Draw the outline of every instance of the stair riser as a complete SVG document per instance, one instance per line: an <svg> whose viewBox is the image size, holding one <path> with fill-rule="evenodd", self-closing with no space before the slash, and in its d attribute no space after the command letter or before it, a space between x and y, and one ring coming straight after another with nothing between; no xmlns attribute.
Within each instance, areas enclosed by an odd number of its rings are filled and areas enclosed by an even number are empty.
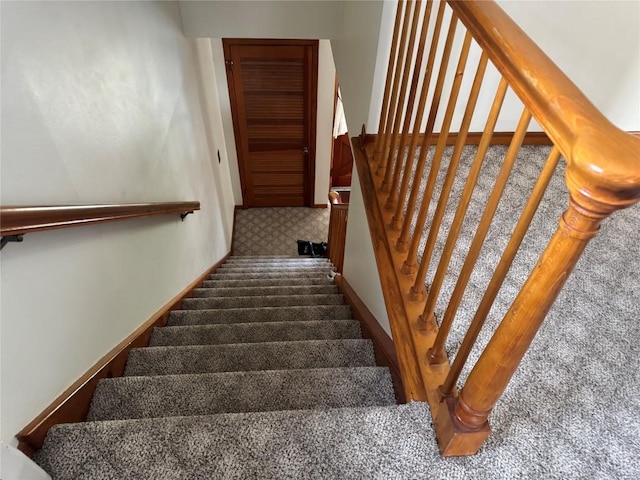
<svg viewBox="0 0 640 480"><path fill-rule="evenodd" d="M229 297L264 296L302 295L329 295L338 293L338 287L329 285L327 286L299 286L277 287L264 287L222 288L206 288L194 289L192 292L192 298Z"/></svg>
<svg viewBox="0 0 640 480"><path fill-rule="evenodd" d="M229 372L236 371L275 370L292 369L375 366L372 343L366 340L334 340L328 341L281 342L272 343L177 347L150 347L130 350L125 372L126 376Z"/></svg>
<svg viewBox="0 0 640 480"><path fill-rule="evenodd" d="M230 268L220 268L216 270L216 274L227 274L250 273L323 273L327 274L332 270L331 267L268 267L262 268L246 267L232 267Z"/></svg>
<svg viewBox="0 0 640 480"><path fill-rule="evenodd" d="M327 279L328 273L322 272L298 272L294 273L280 272L245 272L241 273L216 273L209 276L207 280L233 280L256 279L274 279L287 278L289 279L296 278L303 282L305 278Z"/></svg>
<svg viewBox="0 0 640 480"><path fill-rule="evenodd" d="M263 286L267 287L276 286L298 286L302 283L297 278L283 279L274 278L272 279L254 280L250 279L238 280L206 280L203 284L203 288L218 288L251 287L259 287ZM332 285L334 284L333 280L325 277L321 278L305 278L304 285L310 286L315 285Z"/></svg>
<svg viewBox="0 0 640 480"><path fill-rule="evenodd" d="M376 367L360 368L322 369L244 372L196 375L175 375L155 377L125 377L101 380L97 386L87 420L94 421L193 415L306 409L380 406L396 404L388 369Z"/></svg>
<svg viewBox="0 0 640 480"><path fill-rule="evenodd" d="M150 346L209 345L220 344L312 340L353 339L360 338L361 333L359 323L353 320L325 320L321 321L300 322L298 321L200 326L190 326L155 328L150 340Z"/></svg>
<svg viewBox="0 0 640 480"><path fill-rule="evenodd" d="M310 321L352 318L351 308L346 305L334 305L330 306L320 306L284 307L240 309L202 310L182 310L172 311L169 316L168 325L174 326L187 325L197 325L243 323L287 321Z"/></svg>
<svg viewBox="0 0 640 480"><path fill-rule="evenodd" d="M222 265L293 265L297 264L302 265L310 265L315 264L322 265L331 263L328 258L297 258L293 259L270 260L258 259L236 260L228 260Z"/></svg>
<svg viewBox="0 0 640 480"><path fill-rule="evenodd" d="M266 307L289 306L328 305L335 305L344 304L344 299L342 295L336 294L331 295L312 295L290 296L278 296L268 297L264 296L225 298L227 297L213 298L192 298L183 300L182 305L182 309L214 309L237 308L253 308Z"/></svg>

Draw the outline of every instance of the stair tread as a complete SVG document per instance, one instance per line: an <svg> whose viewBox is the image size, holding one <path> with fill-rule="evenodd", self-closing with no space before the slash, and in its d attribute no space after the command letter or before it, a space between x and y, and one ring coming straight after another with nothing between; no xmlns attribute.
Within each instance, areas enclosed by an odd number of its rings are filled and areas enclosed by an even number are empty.
<svg viewBox="0 0 640 480"><path fill-rule="evenodd" d="M349 338L360 338L361 333L359 321L348 320L327 320L305 321L238 323L230 324L199 325L191 326L170 326L154 329L150 341L150 346L225 344L230 343L247 343L277 341L334 339Z"/></svg>
<svg viewBox="0 0 640 480"><path fill-rule="evenodd" d="M43 447L34 459L55 478L89 478L93 479L132 478L304 478L425 478L433 468L432 460L438 453L432 438L429 409L424 403L415 402L396 406L224 414L208 416L168 417L158 419L124 420L57 425L50 430Z"/></svg>
<svg viewBox="0 0 640 480"><path fill-rule="evenodd" d="M289 278L285 277L283 278L275 278L255 279L247 278L243 279L211 280L206 280L202 283L204 288L227 288L240 287L263 286L297 286L301 285L300 279L293 277ZM324 276L316 278L305 277L303 285L307 286L318 285L334 285L333 279Z"/></svg>
<svg viewBox="0 0 640 480"><path fill-rule="evenodd" d="M340 319L351 318L351 308L347 305L317 305L313 306L301 306L246 308L212 309L190 310L176 310L171 312L169 316L168 325L172 326L183 325L194 325L228 323L241 323L271 321L314 320Z"/></svg>
<svg viewBox="0 0 640 480"><path fill-rule="evenodd" d="M210 280L235 279L255 279L278 278L326 278L330 271L330 269L326 269L324 270L298 271L291 272L279 270L265 271L261 272L257 271L249 272L236 272L232 271L228 272L219 270L212 274L207 278Z"/></svg>
<svg viewBox="0 0 640 480"><path fill-rule="evenodd" d="M344 298L342 294L333 293L331 294L280 295L249 296L243 297L221 297L189 298L182 301L182 309L195 309L257 307L293 306L316 305L331 305L344 304Z"/></svg>
<svg viewBox="0 0 640 480"><path fill-rule="evenodd" d="M222 264L215 272L221 272L231 270L264 271L274 270L293 271L321 270L323 271L330 269L331 265L329 263L323 264L317 264L315 263L307 265L303 264L269 264L257 265L250 263L245 264Z"/></svg>
<svg viewBox="0 0 640 480"><path fill-rule="evenodd" d="M340 339L338 340L314 340L212 345L166 346L135 348L130 350L124 374L128 376L180 374L185 373L207 373L237 371L343 367L376 366L371 340L357 339Z"/></svg>
<svg viewBox="0 0 640 480"><path fill-rule="evenodd" d="M364 406L393 405L395 401L390 375L387 368L376 367L340 368L260 371L154 376L131 376L99 380L96 388L87 420L106 420L191 415L207 415L221 413L351 407Z"/></svg>
<svg viewBox="0 0 640 480"><path fill-rule="evenodd" d="M281 286L265 286L231 287L205 287L192 290L192 298L223 297L242 296L272 296L297 295L338 294L338 287L334 285L299 285Z"/></svg>

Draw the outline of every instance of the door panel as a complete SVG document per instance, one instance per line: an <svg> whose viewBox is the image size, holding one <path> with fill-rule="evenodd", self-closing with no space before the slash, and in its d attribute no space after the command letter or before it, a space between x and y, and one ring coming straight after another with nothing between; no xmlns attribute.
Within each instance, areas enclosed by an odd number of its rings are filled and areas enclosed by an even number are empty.
<svg viewBox="0 0 640 480"><path fill-rule="evenodd" d="M312 206L315 166L315 124L317 89L317 41L229 40L223 40L229 85L234 126L243 193L244 206Z"/></svg>

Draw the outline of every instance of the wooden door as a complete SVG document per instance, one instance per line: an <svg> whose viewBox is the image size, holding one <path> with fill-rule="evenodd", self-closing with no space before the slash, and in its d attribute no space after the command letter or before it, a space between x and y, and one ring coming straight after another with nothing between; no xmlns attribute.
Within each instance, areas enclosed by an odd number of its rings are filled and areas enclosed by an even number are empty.
<svg viewBox="0 0 640 480"><path fill-rule="evenodd" d="M313 206L315 175L315 148L317 89L317 61L318 41L276 40L253 40L223 39L227 73L243 197L244 207L273 206Z"/></svg>

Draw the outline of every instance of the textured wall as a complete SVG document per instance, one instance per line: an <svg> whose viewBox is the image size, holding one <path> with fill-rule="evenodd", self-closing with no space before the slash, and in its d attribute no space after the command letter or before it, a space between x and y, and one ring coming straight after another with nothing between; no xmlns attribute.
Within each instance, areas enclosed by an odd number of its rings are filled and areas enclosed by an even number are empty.
<svg viewBox="0 0 640 480"><path fill-rule="evenodd" d="M205 58L199 44L182 36L178 4L165 2L64 2L54 3L2 2L2 155L1 204L50 204L200 200L203 209L181 222L178 216L159 217L27 235L21 245L10 244L1 253L2 296L1 301L2 441L10 441L15 434L93 364L229 250L233 207L226 154L219 165L216 154L221 138L217 96L206 80L212 65L198 65L198 58Z"/></svg>

